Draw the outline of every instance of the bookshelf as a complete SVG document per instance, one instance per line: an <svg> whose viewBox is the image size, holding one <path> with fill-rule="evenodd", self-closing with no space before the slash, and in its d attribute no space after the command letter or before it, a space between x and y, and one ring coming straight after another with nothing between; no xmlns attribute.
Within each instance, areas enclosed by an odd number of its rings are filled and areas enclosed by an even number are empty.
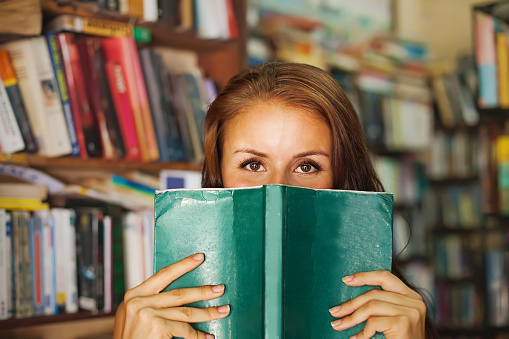
<svg viewBox="0 0 509 339"><path fill-rule="evenodd" d="M213 80L219 91L230 78L246 65L246 19L247 1L231 1L238 30L238 37L226 39L202 39L194 32L169 25L162 22L146 22L141 18L131 15L121 15L109 11L97 9L97 5L74 1L62 1L42 0L40 5L44 24L62 15L69 15L87 18L106 20L138 27L150 31L151 39L149 43L137 42L137 48L153 47L178 49L194 53L199 67L205 77ZM0 152L0 165L18 165L38 170L50 174L55 170L72 177L74 173L101 173L105 175L132 172L142 172L155 177L163 170L180 170L201 171L201 164L194 159L183 161L152 161L148 162L113 160L91 157L86 159L68 156L50 157L37 154L19 153L9 154ZM30 337L62 339L109 336L113 332L114 309L110 312L94 312L80 311L75 313L0 320L0 337ZM91 199L78 201L75 195L48 199L58 207L63 206L68 207L75 202L94 205ZM28 37L21 35L0 33L0 43L14 41ZM6 177L0 181L10 180Z"/></svg>

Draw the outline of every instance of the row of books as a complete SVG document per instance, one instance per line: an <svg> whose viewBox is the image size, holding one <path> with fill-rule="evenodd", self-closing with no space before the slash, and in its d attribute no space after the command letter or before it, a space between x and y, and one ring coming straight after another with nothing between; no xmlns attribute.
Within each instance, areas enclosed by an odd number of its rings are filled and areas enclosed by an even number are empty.
<svg viewBox="0 0 509 339"><path fill-rule="evenodd" d="M232 39L238 37L238 28L234 10L234 2L230 0L113 0L97 0L93 1L87 0L72 1L74 5L83 7L93 13L101 12L113 16L127 16L140 19L146 22L156 22L163 23L178 30L189 30L194 31L197 36L203 39Z"/></svg>
<svg viewBox="0 0 509 339"><path fill-rule="evenodd" d="M480 249L479 239L473 236L447 235L443 235L435 238L434 254L435 272L438 279L451 279L455 280L459 279L472 278L476 264L477 254ZM477 267L481 267L481 263L477 263Z"/></svg>
<svg viewBox="0 0 509 339"><path fill-rule="evenodd" d="M402 75L395 77L379 72L367 71L356 74L335 71L331 72L343 88L355 106L361 120L368 144L373 150L414 151L427 149L431 141L432 131L434 124L434 118L431 93L425 76L416 76Z"/></svg>
<svg viewBox="0 0 509 339"><path fill-rule="evenodd" d="M509 248L500 248L498 249L489 249L486 253L486 275L487 297L487 312L490 326L505 326L509 325Z"/></svg>
<svg viewBox="0 0 509 339"><path fill-rule="evenodd" d="M215 87L213 83L204 79L198 67L197 54L165 48L145 48L138 50L132 37L103 38L77 35L70 33L48 33L44 36L15 41L0 45L0 72L6 91L0 86L1 115L0 126L2 130L0 141L2 152L9 153L23 150L52 157L70 154L84 158L95 157L133 161L199 161L202 156L203 119L206 105L215 94Z"/></svg>
<svg viewBox="0 0 509 339"><path fill-rule="evenodd" d="M434 133L431 145L429 160L427 164L427 174L429 178L435 180L465 178L470 178L478 175L481 158L480 159L479 140L479 133L475 130L467 130L463 129L452 131L445 131L441 129L437 129Z"/></svg>
<svg viewBox="0 0 509 339"><path fill-rule="evenodd" d="M509 108L509 53L508 36L509 32L508 17L502 9L504 1L480 6L474 8L474 27L475 32L474 37L476 62L478 73L478 105L483 108L500 108L505 109Z"/></svg>
<svg viewBox="0 0 509 339"><path fill-rule="evenodd" d="M17 318L83 311L96 312L113 312L122 300L125 290L140 283L152 274L152 224L153 220L151 212L126 212L122 209L111 205L102 207L84 205L73 208L60 208L42 209L33 211L0 209L0 240L2 252L0 267L0 319Z"/></svg>
<svg viewBox="0 0 509 339"><path fill-rule="evenodd" d="M481 199L482 201L480 186L477 182L469 182L469 183L441 185L434 186L428 191L426 199L431 203L426 203L426 222L435 227L450 229L469 229L480 228L483 218L483 214L481 206Z"/></svg>
<svg viewBox="0 0 509 339"><path fill-rule="evenodd" d="M452 284L438 283L436 290L436 312L435 321L437 325L443 328L452 328L473 329L478 328L482 325L483 317L483 306L481 300L481 296L478 290L473 283L464 283Z"/></svg>

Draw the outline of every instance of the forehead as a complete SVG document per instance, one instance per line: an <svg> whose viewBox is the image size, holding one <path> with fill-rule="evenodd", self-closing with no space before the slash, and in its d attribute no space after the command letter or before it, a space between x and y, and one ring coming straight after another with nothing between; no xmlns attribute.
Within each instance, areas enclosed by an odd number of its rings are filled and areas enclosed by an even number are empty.
<svg viewBox="0 0 509 339"><path fill-rule="evenodd" d="M251 105L238 114L227 124L223 141L223 146L247 146L251 147L255 146L270 149L277 148L290 150L293 147L313 147L330 148L330 129L328 125L318 113L293 106L286 105L279 102L263 102ZM239 145L248 143L250 145Z"/></svg>

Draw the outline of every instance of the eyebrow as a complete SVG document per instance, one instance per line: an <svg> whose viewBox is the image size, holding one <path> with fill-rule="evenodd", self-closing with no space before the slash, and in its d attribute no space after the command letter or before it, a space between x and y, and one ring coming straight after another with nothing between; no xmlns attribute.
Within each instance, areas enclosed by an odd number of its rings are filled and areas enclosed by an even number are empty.
<svg viewBox="0 0 509 339"><path fill-rule="evenodd" d="M310 150L312 151L307 151L299 153L293 156L294 159L313 155L321 155L327 157L331 157L327 153L320 150ZM267 158L268 156L267 154L251 149L239 149L234 152L234 154L241 153L249 153L255 155L259 157Z"/></svg>

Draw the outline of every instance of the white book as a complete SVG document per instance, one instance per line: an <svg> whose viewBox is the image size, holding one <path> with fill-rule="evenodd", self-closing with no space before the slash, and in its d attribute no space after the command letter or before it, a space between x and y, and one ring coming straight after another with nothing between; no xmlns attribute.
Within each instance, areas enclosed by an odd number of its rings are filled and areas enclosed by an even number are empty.
<svg viewBox="0 0 509 339"><path fill-rule="evenodd" d="M67 285L66 280L66 255L64 250L66 241L65 237L66 217L67 211L61 208L52 208L51 211L54 223L54 232L55 254L55 272L56 294L56 305L59 311L59 313L65 310ZM67 216L67 223L70 217Z"/></svg>
<svg viewBox="0 0 509 339"><path fill-rule="evenodd" d="M112 301L113 295L113 289L112 272L113 268L112 257L112 218L109 216L105 216L103 220L103 230L104 234L103 237L103 254L104 282L104 312L108 313L113 311Z"/></svg>
<svg viewBox="0 0 509 339"><path fill-rule="evenodd" d="M40 154L53 157L69 154L71 150L71 144L55 78L47 45L43 36L33 38L18 40L6 43L0 46L8 51L17 77L19 86L32 128L40 147Z"/></svg>
<svg viewBox="0 0 509 339"><path fill-rule="evenodd" d="M156 0L143 0L143 19L146 21L153 22L158 21L158 1Z"/></svg>
<svg viewBox="0 0 509 339"><path fill-rule="evenodd" d="M142 230L142 220L140 214L131 211L125 214L123 218L124 259L125 273L125 286L127 290L137 286L144 281L144 274L145 270L144 268Z"/></svg>
<svg viewBox="0 0 509 339"><path fill-rule="evenodd" d="M153 255L154 231L154 222L153 224L154 216L151 211L141 211L142 225L143 248L144 270L144 280L148 279L153 273L153 265L154 259Z"/></svg>
<svg viewBox="0 0 509 339"><path fill-rule="evenodd" d="M8 236L7 219L7 213L5 209L0 209L0 320L8 319L10 317L9 310L9 299L13 298L10 288L11 273L10 272L11 262L10 245L10 236Z"/></svg>
<svg viewBox="0 0 509 339"><path fill-rule="evenodd" d="M42 210L34 212L42 221L42 234L43 256L43 277L44 281L43 285L44 311L44 315L52 315L57 313L56 298L56 289L55 266L54 237L54 224L49 210Z"/></svg>
<svg viewBox="0 0 509 339"><path fill-rule="evenodd" d="M2 152L7 153L14 153L23 150L25 146L20 129L15 116L12 106L1 78L0 79L0 141Z"/></svg>
<svg viewBox="0 0 509 339"><path fill-rule="evenodd" d="M76 244L75 212L72 210L65 210L69 212L65 216L64 228L64 245L65 264L66 286L65 313L74 313L78 312L78 297L77 274Z"/></svg>

